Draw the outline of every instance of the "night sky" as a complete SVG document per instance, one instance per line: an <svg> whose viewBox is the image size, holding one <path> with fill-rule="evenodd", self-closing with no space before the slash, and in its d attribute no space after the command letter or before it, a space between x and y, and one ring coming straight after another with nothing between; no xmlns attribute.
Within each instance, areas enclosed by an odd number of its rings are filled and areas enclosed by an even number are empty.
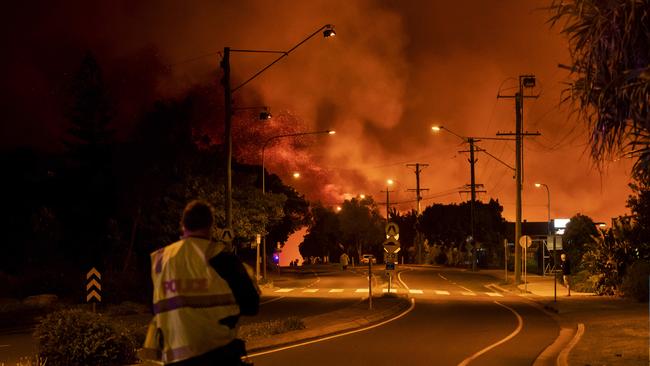
<svg viewBox="0 0 650 366"><path fill-rule="evenodd" d="M356 194L374 195L381 203L387 177L396 180L391 201L398 201L400 210L414 209L414 194L405 190L415 187L415 176L406 163L429 163L421 177L425 205L465 201L469 196L456 192L469 181L469 165L459 139L447 133L431 134L431 125L443 125L464 136L491 136L515 130L514 100L496 98L497 93L513 94L517 76L524 73L536 74L538 100L525 100L524 130L542 132L542 136L525 140L524 218L530 221L546 220L546 192L532 186L537 181L550 185L553 217L569 217L580 211L600 222L625 213L631 162L624 159L607 163L602 171L597 170L588 155L586 126L570 117L568 106L558 106L569 74L556 65L570 63L566 40L546 23L548 1L529 0L416 1L141 1L60 1L12 3L6 11L2 36L5 51L1 61L3 123L0 135L3 147L30 146L51 151L61 150L61 136L67 125L63 110L67 94L65 85L87 49L93 51L102 67L110 92L118 102L114 126L120 136L126 136L143 107L157 99L180 96L196 85L219 81L219 52L223 47L286 50L326 23L336 25L336 38L315 37L234 95L236 105L259 103L270 106L277 117L266 126L272 132L335 129L338 134L279 143L269 150L267 167L310 198L333 206ZM480 199L498 198L504 206L506 219L514 219L515 190L513 172L482 153L478 155L477 180L488 191ZM246 78L272 60L272 56L255 54L232 54L233 85ZM237 127L243 132L233 142L240 147L242 161L258 164L261 141L245 137L246 126ZM514 142L485 141L478 145L514 166ZM292 171L301 171L300 180L291 180Z"/></svg>

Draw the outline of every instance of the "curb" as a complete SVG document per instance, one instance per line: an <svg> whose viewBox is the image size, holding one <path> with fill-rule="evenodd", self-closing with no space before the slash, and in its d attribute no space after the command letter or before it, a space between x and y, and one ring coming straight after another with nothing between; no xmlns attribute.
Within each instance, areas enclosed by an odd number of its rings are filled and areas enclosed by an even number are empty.
<svg viewBox="0 0 650 366"><path fill-rule="evenodd" d="M310 329L298 330L276 335L270 338L256 339L247 342L246 350L249 354L299 342L318 338L355 329L366 327L389 318L399 313L410 306L410 301L405 298L399 298L399 302L387 308L377 312L361 316L347 316L347 319L335 323L330 322L326 325ZM308 322L318 323L320 319L342 317L351 310L347 309L342 309L333 312L309 317L302 319Z"/></svg>

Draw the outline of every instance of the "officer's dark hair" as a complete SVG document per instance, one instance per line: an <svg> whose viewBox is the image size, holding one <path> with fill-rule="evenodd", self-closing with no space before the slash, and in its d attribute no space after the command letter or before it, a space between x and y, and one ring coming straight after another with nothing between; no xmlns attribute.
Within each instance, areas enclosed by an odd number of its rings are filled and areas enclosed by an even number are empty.
<svg viewBox="0 0 650 366"><path fill-rule="evenodd" d="M187 204L183 212L181 223L183 227L187 230L193 231L203 229L207 229L211 228L214 219L213 216L213 207L208 203L201 200L193 200Z"/></svg>

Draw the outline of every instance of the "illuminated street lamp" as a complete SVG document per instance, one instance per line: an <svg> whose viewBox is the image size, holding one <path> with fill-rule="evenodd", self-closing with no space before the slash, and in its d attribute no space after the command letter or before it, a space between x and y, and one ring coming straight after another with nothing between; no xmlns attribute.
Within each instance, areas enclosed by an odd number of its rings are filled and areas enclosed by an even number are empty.
<svg viewBox="0 0 650 366"><path fill-rule="evenodd" d="M343 209L342 208L341 206L337 206L336 209L337 212L339 212Z"/></svg>
<svg viewBox="0 0 650 366"><path fill-rule="evenodd" d="M334 135L336 132L333 130L325 130L321 131L303 132L297 133L285 134L273 136L269 138L263 143L262 150L262 163L261 168L262 190L262 194L265 195L265 154L266 148L269 143L274 140L282 138L293 137L308 135L323 134ZM266 273L266 235L264 235L262 239L263 259L263 278L265 282L267 278ZM297 179L296 174L298 174L298 178L300 173L294 173L293 177ZM259 261L259 257L257 260Z"/></svg>
<svg viewBox="0 0 650 366"><path fill-rule="evenodd" d="M538 188L544 187L547 193L547 211L548 227L548 231L549 239L551 235L553 235L551 227L551 217L550 213L551 209L551 201L550 190L547 184L541 183L534 183L535 187ZM556 241L553 237L553 265L554 287L554 302L558 301L557 300L557 290L556 288L557 284L557 280L555 272L555 267L557 262L556 245ZM542 261L545 255L542 252ZM544 269L544 263L543 266Z"/></svg>
<svg viewBox="0 0 650 366"><path fill-rule="evenodd" d="M386 218L387 222L389 221L389 217L390 203L389 194L395 191L392 191L388 188L394 184L394 181L391 179L387 179L386 184L387 182L386 193Z"/></svg>
<svg viewBox="0 0 650 366"><path fill-rule="evenodd" d="M223 56L221 62L221 66L223 70L223 75L222 84L224 88L225 112L225 125L226 165L225 169L227 175L225 185L225 204L226 228L232 229L232 116L233 112L232 101L232 94L251 81L292 52L304 43L322 31L325 38L330 38L335 35L334 26L330 24L326 24L286 51L259 50L237 49L232 49L229 47L224 47ZM249 53L270 53L281 54L276 59L253 75L236 87L231 88L230 81L230 52ZM260 115L260 118L264 117L269 118L270 114Z"/></svg>
<svg viewBox="0 0 650 366"><path fill-rule="evenodd" d="M292 175L294 179L296 179L300 178L301 174L298 172L294 172Z"/></svg>

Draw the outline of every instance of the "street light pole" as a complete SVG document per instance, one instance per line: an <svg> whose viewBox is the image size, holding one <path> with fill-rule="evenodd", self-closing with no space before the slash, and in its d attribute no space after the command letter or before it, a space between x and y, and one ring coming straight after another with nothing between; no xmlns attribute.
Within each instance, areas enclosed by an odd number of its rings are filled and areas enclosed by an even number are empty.
<svg viewBox="0 0 650 366"><path fill-rule="evenodd" d="M316 131L295 133L278 135L270 137L263 143L262 150L261 181L262 179L262 194L265 195L266 194L265 185L265 153L267 146L271 141L282 138L308 135L323 134L327 134L332 135L336 133L335 131L331 130L325 130L321 131ZM266 250L266 232L262 237L262 250L263 272L263 279L266 283L267 276L266 259L267 255ZM256 261L259 263L259 256Z"/></svg>
<svg viewBox="0 0 650 366"><path fill-rule="evenodd" d="M551 227L551 213L550 215L551 207L551 200L550 189L547 184L541 183L535 183L535 187L539 188L540 187L544 187L547 193L547 212L548 234L548 239L553 235ZM556 289L557 281L555 270L555 266L557 262L556 247L556 241L554 236L553 239L553 269L552 267L554 282L554 303L557 299L557 293ZM542 252L542 258L545 256Z"/></svg>
<svg viewBox="0 0 650 366"><path fill-rule="evenodd" d="M389 189L390 186L394 184L394 182L392 179L388 179L387 182L387 184L386 191L380 191L386 193L386 221L388 224L389 220L389 216L390 204L389 195L391 192L395 192Z"/></svg>
<svg viewBox="0 0 650 366"><path fill-rule="evenodd" d="M283 58L288 56L292 52L300 46L320 32L324 30L323 35L327 38L332 37L336 35L333 25L327 24L318 29L287 51L252 50L242 49L232 49L229 47L224 47L223 55L221 65L224 73L222 83L224 90L225 108L225 137L226 161L225 165L226 171L225 194L225 207L226 229L232 229L232 94L251 81ZM230 52L255 53L272 53L281 54L280 56L235 88L231 88L230 79Z"/></svg>

